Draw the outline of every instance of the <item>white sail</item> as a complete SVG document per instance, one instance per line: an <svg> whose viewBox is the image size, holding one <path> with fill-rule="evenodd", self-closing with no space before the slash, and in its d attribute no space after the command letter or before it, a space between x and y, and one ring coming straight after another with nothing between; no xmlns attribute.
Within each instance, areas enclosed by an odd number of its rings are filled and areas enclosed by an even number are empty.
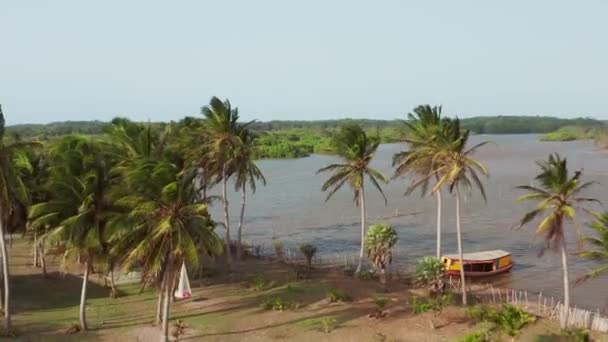
<svg viewBox="0 0 608 342"><path fill-rule="evenodd" d="M191 296L191 288L189 283L189 279L187 274L187 270L184 262L182 265L180 273L179 283L177 289L174 294L175 298L183 299L188 298Z"/></svg>

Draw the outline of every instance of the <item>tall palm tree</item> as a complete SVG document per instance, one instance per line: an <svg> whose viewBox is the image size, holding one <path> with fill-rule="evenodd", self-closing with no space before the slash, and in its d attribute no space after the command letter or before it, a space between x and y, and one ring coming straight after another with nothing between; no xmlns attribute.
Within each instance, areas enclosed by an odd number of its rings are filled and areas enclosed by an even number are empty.
<svg viewBox="0 0 608 342"><path fill-rule="evenodd" d="M242 144L239 132L249 124L241 125L238 121L239 119L238 108L233 108L228 100L222 101L216 97L212 97L209 104L201 109L201 111L205 118L205 122L210 132L209 140L206 148L208 154L206 158L214 163L215 167L215 172L222 183L222 199L224 206L224 226L226 230L225 244L226 260L229 268L232 261L230 246L231 241L230 234L229 205L227 194L227 184L228 180L232 175L232 167L234 162L236 149Z"/></svg>
<svg viewBox="0 0 608 342"><path fill-rule="evenodd" d="M564 232L564 223L575 219L576 211L580 203L598 201L592 198L578 197L580 192L595 183L591 182L581 183L582 171L576 171L571 177L567 167L567 160L556 154L551 154L546 161L536 162L541 171L535 178L538 186L523 185L516 188L530 192L520 197L517 201L538 200L536 208L525 215L519 223L520 228L529 223L539 216L544 216L536 228L537 234L544 235L545 243L544 248L559 249L561 256L563 276L564 298L564 310L560 316L561 328L565 328L570 303L567 244Z"/></svg>
<svg viewBox="0 0 608 342"><path fill-rule="evenodd" d="M470 132L469 130L461 131L459 119L448 120L443 128L443 132L439 136L440 141L438 144L439 147L433 157L433 171L428 177L436 177L437 181L432 191L436 193L442 186L447 186L450 193L454 194L456 199L456 216L457 240L460 269L462 300L463 305L467 305L467 298L463 260L462 241L461 218L461 192L463 189L471 193L475 186L480 192L485 202L486 199L485 190L480 178L480 174L487 177L489 173L485 165L476 160L472 157L473 153L480 147L486 145L487 141L482 142L469 148L468 143Z"/></svg>
<svg viewBox="0 0 608 342"><path fill-rule="evenodd" d="M51 148L51 179L53 196L50 200L31 207L30 216L33 220L32 224L35 228L51 226L48 237L59 245L64 253L63 257L64 265L77 255L83 265L83 278L79 317L81 330L87 330L86 309L88 278L93 264L102 261L108 255L109 246L106 228L107 220L115 212L109 196L113 180L110 174L114 162L107 152L107 146L100 141L80 136L66 136Z"/></svg>
<svg viewBox="0 0 608 342"><path fill-rule="evenodd" d="M6 224L16 211L21 209L29 204L29 198L28 193L20 172L16 168L15 161L18 155L22 155L18 159L23 163L27 163L27 158L24 158L22 148L39 145L38 143L26 142L15 142L9 143L5 141L5 121L1 106L0 107L0 254L2 261L2 269L4 296L4 304L3 308L4 314L4 325L6 330L10 330L11 323L9 258L6 244L5 237L8 232Z"/></svg>
<svg viewBox="0 0 608 342"><path fill-rule="evenodd" d="M113 235L114 249L123 253L123 268L128 269L137 263L142 267L145 280L151 278L160 280L162 312L162 330L161 341L168 341L168 325L173 286L181 264L184 262L197 269L199 261L198 247L210 253L219 255L222 251L222 241L214 232L214 224L208 213L206 204L193 203L196 193L192 180L193 172L184 172L168 161L142 161L137 167L129 170L128 180L134 192L119 200L119 204L131 208L127 220L134 224L130 227L124 226L125 218L118 218L110 225L123 228L117 229Z"/></svg>
<svg viewBox="0 0 608 342"><path fill-rule="evenodd" d="M587 223L588 227L595 231L595 236L586 236L582 239L585 243L590 244L592 248L579 253L579 256L590 260L599 261L605 263L608 261L608 212L601 213L591 212L589 213L594 217L595 221ZM603 264L589 272L577 280L577 282L582 282L599 276L608 272L608 264Z"/></svg>
<svg viewBox="0 0 608 342"><path fill-rule="evenodd" d="M433 172L433 157L435 150L440 149L438 145L441 141L438 136L446 129L442 126L446 124L446 120L442 120L441 115L442 107L422 105L415 108L413 113L408 114L408 120L404 122L407 135L405 141L408 146L408 150L397 153L393 156L393 166L396 167L393 178L395 178L409 174L413 176L412 183L406 188L406 196L414 191L417 187L421 187L423 196L427 193L429 179L427 176ZM437 213L436 228L437 232L436 253L437 258L441 258L441 231L442 203L441 188L438 188L434 193L437 203ZM439 180L439 175L436 175L435 179Z"/></svg>
<svg viewBox="0 0 608 342"><path fill-rule="evenodd" d="M266 185L266 179L254 161L254 141L255 137L249 130L245 129L241 131L240 136L242 143L236 152L235 165L235 190L241 192L242 201L241 205L240 218L237 235L237 259L242 260L243 249L242 242L242 230L244 222L246 200L247 186L248 184L253 194L257 190L256 181L261 181L264 186Z"/></svg>
<svg viewBox="0 0 608 342"><path fill-rule="evenodd" d="M387 200L381 187L379 181L386 183L388 180L383 174L370 166L370 164L380 143L379 137L368 137L364 130L358 124L348 124L339 128L335 134L332 140L337 152L343 161L341 163L331 164L318 170L317 174L325 172L332 172L331 177L322 185L322 191L329 191L327 196L326 201L345 184L349 185L355 193L355 202L360 207L361 215L361 244L359 260L356 272L357 274L361 272L365 250L366 215L365 200L365 187L364 185L366 176L374 187L378 190L383 197L386 204Z"/></svg>

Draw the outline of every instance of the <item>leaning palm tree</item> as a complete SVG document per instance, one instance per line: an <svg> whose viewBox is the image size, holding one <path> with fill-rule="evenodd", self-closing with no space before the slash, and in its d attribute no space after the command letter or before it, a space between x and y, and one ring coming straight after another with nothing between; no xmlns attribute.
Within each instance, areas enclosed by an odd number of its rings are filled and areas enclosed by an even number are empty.
<svg viewBox="0 0 608 342"><path fill-rule="evenodd" d="M468 148L468 142L470 131L466 130L463 133L460 128L460 123L458 119L447 121L439 138L441 140L438 144L439 148L433 157L433 171L428 177L437 176L437 181L432 191L436 193L442 186L447 186L450 193L454 194L456 199L456 218L457 240L460 269L462 300L463 305L467 305L467 298L463 260L462 241L461 218L461 191L464 190L471 192L475 186L480 192L485 202L486 199L485 190L480 178L480 174L487 177L489 174L485 165L474 159L472 155L478 148L488 143L487 140Z"/></svg>
<svg viewBox="0 0 608 342"><path fill-rule="evenodd" d="M240 136L242 143L237 150L235 160L235 187L236 191L240 191L242 199L239 224L237 234L237 259L241 261L243 252L242 239L242 230L244 222L246 200L247 186L248 184L253 194L257 190L256 181L261 181L264 186L266 185L266 179L254 161L254 136L249 130L245 129L240 131Z"/></svg>
<svg viewBox="0 0 608 342"><path fill-rule="evenodd" d="M437 149L442 147L437 145L442 141L437 137L444 131L444 126L447 122L441 118L441 106L430 107L429 105L422 105L415 108L413 113L408 114L408 120L404 122L407 135L405 141L409 150L396 153L393 157L393 166L396 167L393 178L404 176L409 174L413 176L412 181L406 190L406 196L419 187L422 189L421 194L424 196L427 192L429 180L427 176L433 172L433 157ZM435 195L437 203L437 213L436 228L437 232L436 253L437 258L441 258L441 220L442 208L441 187L432 193ZM439 175L436 174L435 180L439 180Z"/></svg>
<svg viewBox="0 0 608 342"><path fill-rule="evenodd" d="M113 161L107 153L107 146L101 142L87 137L75 136L68 136L58 141L51 149L51 180L53 197L48 201L32 206L30 212L33 227L37 229L50 226L49 240L57 244L63 253L64 267L76 256L83 265L83 279L80 304L80 330L87 330L86 309L88 278L94 264L103 261L109 252L108 236L105 232L107 220L114 212L109 196L112 179L110 172L113 166Z"/></svg>
<svg viewBox="0 0 608 342"><path fill-rule="evenodd" d="M232 175L236 149L242 144L239 132L249 124L242 125L238 123L239 118L238 109L232 107L228 100L222 101L216 97L212 97L208 106L203 107L201 111L205 118L205 122L209 130L209 140L206 147L207 153L206 159L214 165L214 171L217 175L218 180L222 182L222 199L224 206L224 226L226 230L225 244L226 260L229 268L232 261L230 246L231 241L230 234L229 205L227 193L227 182Z"/></svg>
<svg viewBox="0 0 608 342"><path fill-rule="evenodd" d="M602 262L603 264L589 272L577 280L579 283L599 276L608 272L608 264L605 263L608 261L608 212L601 213L591 212L589 213L596 219L592 222L587 223L588 227L595 231L595 236L585 236L582 241L588 244L593 248L584 251L578 254L579 256L590 260Z"/></svg>
<svg viewBox="0 0 608 342"><path fill-rule="evenodd" d="M4 295L3 299L4 325L7 332L11 327L10 292L9 257L5 240L5 237L8 231L6 224L11 217L19 210L28 205L30 199L25 185L20 173L15 164L16 159L23 163L27 163L27 158L24 157L22 147L38 146L38 143L26 142L14 142L10 143L5 141L5 120L0 105L0 254L2 261L2 271ZM17 158L19 154L22 157Z"/></svg>
<svg viewBox="0 0 608 342"><path fill-rule="evenodd" d="M564 222L574 220L576 211L580 203L598 201L591 198L579 197L580 192L595 183L591 182L580 183L581 171L576 171L571 177L567 167L567 160L562 158L557 154L551 154L546 161L536 162L542 171L535 178L539 186L522 185L516 188L530 192L520 197L517 201L538 200L536 208L525 215L519 223L520 228L529 223L539 216L544 216L538 225L536 230L537 234L544 235L545 243L543 250L547 248L559 249L561 256L563 276L564 298L564 309L560 317L561 328L565 328L570 303L567 244L564 232Z"/></svg>
<svg viewBox="0 0 608 342"><path fill-rule="evenodd" d="M330 178L322 185L322 191L329 191L327 196L326 201L345 184L349 185L355 193L355 203L360 207L361 215L361 245L358 265L356 271L357 274L361 272L365 250L366 217L365 198L365 187L364 185L366 176L374 187L378 190L383 197L386 204L387 200L380 185L380 181L386 183L387 179L383 174L370 166L370 164L380 143L379 137L368 137L364 130L358 124L348 124L339 128L333 137L332 142L343 162L332 164L318 170L316 174L332 171Z"/></svg>
<svg viewBox="0 0 608 342"><path fill-rule="evenodd" d="M192 203L196 195L192 180L194 173L181 170L168 161L144 161L129 171L128 178L134 192L120 199L119 204L131 209L126 218L119 218L109 224L117 228L113 234L114 250L121 251L124 257L121 261L126 270L136 264L141 265L145 280L152 278L160 281L159 305L162 305L162 330L161 341L168 341L168 325L173 286L182 262L197 269L200 261L198 251L199 247L211 254L219 254L223 251L221 239L214 233L214 224L207 211L207 204ZM122 223L129 221L134 225L127 226Z"/></svg>

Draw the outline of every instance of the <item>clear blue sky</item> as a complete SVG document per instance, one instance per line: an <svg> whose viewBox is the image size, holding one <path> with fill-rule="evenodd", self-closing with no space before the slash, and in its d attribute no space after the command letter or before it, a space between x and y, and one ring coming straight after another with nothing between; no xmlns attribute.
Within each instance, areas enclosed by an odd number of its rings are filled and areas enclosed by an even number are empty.
<svg viewBox="0 0 608 342"><path fill-rule="evenodd" d="M608 119L608 0L568 1L551 0L473 1L378 1L330 0L154 1L150 0L54 1L1 0L0 9L0 98L8 124L65 120L107 120L119 114L138 120L170 120L197 113L213 94L230 100L239 107L244 119L319 119L344 117L397 118L421 103L443 104L445 111L463 116L506 114L544 114L564 117L582 115Z"/></svg>

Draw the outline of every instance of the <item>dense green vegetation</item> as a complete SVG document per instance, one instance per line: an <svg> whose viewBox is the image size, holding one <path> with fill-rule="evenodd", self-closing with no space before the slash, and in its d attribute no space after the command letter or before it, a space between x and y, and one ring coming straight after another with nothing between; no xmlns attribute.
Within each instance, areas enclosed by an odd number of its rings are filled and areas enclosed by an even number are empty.
<svg viewBox="0 0 608 342"><path fill-rule="evenodd" d="M601 124L591 126L565 126L553 132L547 133L540 137L540 141L564 141L587 140L592 140L599 146L603 148L608 147L608 126Z"/></svg>
<svg viewBox="0 0 608 342"><path fill-rule="evenodd" d="M350 123L361 125L368 135L379 135L382 143L392 143L404 140L408 126L399 120L339 119L337 120L307 121L279 121L255 122L250 125L250 129L256 136L255 140L257 148L255 157L259 159L268 158L295 158L304 157L314 153L336 153L330 143L330 136L337 127ZM566 127L576 127L580 126L589 127L601 125L599 121L586 118L568 119L534 116L493 116L468 118L460 120L462 127L479 134L547 133ZM112 123L96 121L67 121L44 124L23 124L7 127L7 135L21 139L36 138L40 140L45 140L70 134L99 135L111 128ZM576 139L571 128L567 128L568 132L560 132L545 138L547 140L570 140L581 139L578 134ZM201 119L188 117L179 123L172 122L168 124L189 124ZM151 123L155 127L165 127L167 123Z"/></svg>

